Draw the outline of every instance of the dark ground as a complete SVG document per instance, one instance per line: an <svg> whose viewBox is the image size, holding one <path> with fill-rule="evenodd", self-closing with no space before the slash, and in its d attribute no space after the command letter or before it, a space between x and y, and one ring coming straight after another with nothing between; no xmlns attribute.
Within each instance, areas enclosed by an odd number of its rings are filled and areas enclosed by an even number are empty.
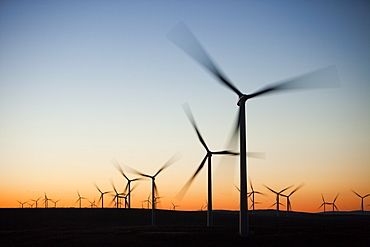
<svg viewBox="0 0 370 247"><path fill-rule="evenodd" d="M281 212L278 218L274 210L261 210L250 215L250 237L244 238L238 236L238 212L224 211L214 211L214 227L206 228L206 212L193 212L157 210L156 219L157 226L151 227L151 210L139 209L83 209L71 208L39 209L0 209L0 246L119 246L272 246L370 246L370 215L363 216L355 213L327 214L292 213L286 218L286 212Z"/></svg>

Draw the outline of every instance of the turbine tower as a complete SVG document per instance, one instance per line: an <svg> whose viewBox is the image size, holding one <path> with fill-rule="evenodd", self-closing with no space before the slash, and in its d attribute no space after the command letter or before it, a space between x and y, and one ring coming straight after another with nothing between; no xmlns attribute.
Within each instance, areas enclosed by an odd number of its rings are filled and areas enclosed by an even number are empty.
<svg viewBox="0 0 370 247"><path fill-rule="evenodd" d="M285 90L303 88L312 88L333 86L333 85L337 86L339 81L337 72L334 66L329 67L312 72L308 74L274 84L261 89L251 94L245 94L238 90L224 74L217 67L210 57L195 37L183 22L179 22L167 35L169 39L191 57L201 64L203 67L216 77L219 82L237 94L238 98L237 104L239 107L240 144L240 205L239 228L239 232L240 236L249 236L248 209L247 200L245 200L247 193L247 169L246 126L246 104L247 100L260 96L267 93L275 92ZM323 80L327 83L322 84ZM322 83L314 83L315 81Z"/></svg>
<svg viewBox="0 0 370 247"><path fill-rule="evenodd" d="M181 199L189 188L191 184L194 180L197 175L202 169L204 166L208 158L207 174L208 184L208 198L207 221L207 226L213 226L212 200L212 155L238 155L238 153L232 152L227 150L219 151L211 151L206 144L198 129L190 108L188 104L184 104L183 107L198 136L199 140L205 149L206 150L206 154L203 159L196 171L193 175L184 186L178 194L178 197Z"/></svg>

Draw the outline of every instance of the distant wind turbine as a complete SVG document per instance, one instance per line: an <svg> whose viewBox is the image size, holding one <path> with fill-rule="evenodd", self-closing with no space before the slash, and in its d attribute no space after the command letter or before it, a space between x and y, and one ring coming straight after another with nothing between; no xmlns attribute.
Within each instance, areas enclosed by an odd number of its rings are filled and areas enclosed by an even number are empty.
<svg viewBox="0 0 370 247"><path fill-rule="evenodd" d="M44 202L45 208L48 208L48 201L52 199L50 199L48 198L45 192L44 193Z"/></svg>
<svg viewBox="0 0 370 247"><path fill-rule="evenodd" d="M339 211L335 203L339 195L339 192L334 199L333 202L329 203L325 203L328 205L332 205L332 212L334 215L335 208L338 212Z"/></svg>
<svg viewBox="0 0 370 247"><path fill-rule="evenodd" d="M17 202L21 204L21 208L24 208L24 204L25 204L29 201L22 202L17 200Z"/></svg>
<svg viewBox="0 0 370 247"><path fill-rule="evenodd" d="M129 179L117 161L113 163L114 164L116 168L127 181L127 185L126 186L125 191L128 191L128 195L127 193L128 199L128 208L131 208L131 190L132 192L131 186L131 182L137 181L141 179L142 178Z"/></svg>
<svg viewBox="0 0 370 247"><path fill-rule="evenodd" d="M302 184L301 184L298 186L291 192L287 195L281 194L281 196L286 197L287 201L287 216L289 215L289 211L291 211L291 207L290 196L292 195L298 190L304 186L303 182Z"/></svg>
<svg viewBox="0 0 370 247"><path fill-rule="evenodd" d="M152 196L152 226L155 226L155 209L156 203L157 187L155 181L156 177L165 169L175 162L178 159L176 158L178 157L174 156L164 164L154 175L150 175L142 173L130 167L126 167L128 168L132 171L131 172L141 176L144 177L150 178L152 181L152 188L151 192Z"/></svg>
<svg viewBox="0 0 370 247"><path fill-rule="evenodd" d="M276 204L277 217L278 215L279 217L279 207L281 203L280 204L279 197L282 195L280 194L293 186L289 186L278 192L272 189L265 185L264 185L265 187L275 194L276 194L276 203L272 204L274 205Z"/></svg>
<svg viewBox="0 0 370 247"><path fill-rule="evenodd" d="M255 204L259 203L257 202L255 202L255 194L265 195L264 193L257 191L255 191L252 184L251 179L249 179L249 183L251 190L252 191L247 194L249 194L248 197L250 197L252 202L251 209L252 207L252 213L254 213L255 208ZM238 190L240 191L239 188Z"/></svg>
<svg viewBox="0 0 370 247"><path fill-rule="evenodd" d="M116 203L115 204L116 208L119 208L119 204L121 203L119 203L121 196L125 195L124 191L123 193L119 193L116 188L112 180L111 181L111 182L113 189L115 193L115 194L112 201Z"/></svg>
<svg viewBox="0 0 370 247"><path fill-rule="evenodd" d="M54 200L50 200L54 203L54 208L57 208L57 203L61 200L59 199L55 201Z"/></svg>
<svg viewBox="0 0 370 247"><path fill-rule="evenodd" d="M370 194L368 194L364 196L359 195L358 193L353 190L350 190L359 197L361 198L361 211L363 216L364 212L364 198L368 197L369 195L370 197Z"/></svg>
<svg viewBox="0 0 370 247"><path fill-rule="evenodd" d="M172 206L172 210L175 211L176 211L176 207L177 207L180 205L176 205L172 202L171 201Z"/></svg>
<svg viewBox="0 0 370 247"><path fill-rule="evenodd" d="M113 191L104 191L106 192L101 191L99 187L98 187L96 183L94 183L95 188L99 191L100 195L98 202L98 204L101 200L101 208L104 208L104 195L108 193L110 193Z"/></svg>
<svg viewBox="0 0 370 247"><path fill-rule="evenodd" d="M78 197L78 198L75 203L79 202L79 208L83 207L82 206L82 199L87 199L85 197L81 197L79 191L77 191Z"/></svg>
<svg viewBox="0 0 370 247"><path fill-rule="evenodd" d="M326 205L330 205L330 203L326 202L322 193L321 195L323 203L320 205L319 210L322 206L325 214L326 211Z"/></svg>
<svg viewBox="0 0 370 247"><path fill-rule="evenodd" d="M237 94L238 98L237 104L240 108L239 113L240 139L240 185L241 191L240 195L239 228L239 232L240 236L249 236L248 209L247 200L245 200L247 193L247 161L246 132L246 115L245 113L247 100L269 93L294 89L315 88L319 87L338 86L339 84L338 74L334 66L327 67L292 79L281 81L263 88L251 94L245 94L238 90L231 82L221 71L212 60L200 43L184 23L180 22L166 35L169 39L191 57L202 65L207 70L216 77L219 82Z"/></svg>
<svg viewBox="0 0 370 247"><path fill-rule="evenodd" d="M35 207L38 208L38 201L42 198L40 197L37 199L32 199L30 200L35 202Z"/></svg>
<svg viewBox="0 0 370 247"><path fill-rule="evenodd" d="M178 194L178 197L181 199L185 194L194 180L195 178L202 169L208 158L207 174L208 173L207 177L208 181L208 199L207 222L207 226L213 226L212 200L212 155L237 155L240 153L233 152L228 150L218 151L211 151L206 144L198 129L194 118L188 104L184 104L183 107L185 111L197 134L199 140L205 149L206 150L206 154L203 159L196 171L184 186Z"/></svg>

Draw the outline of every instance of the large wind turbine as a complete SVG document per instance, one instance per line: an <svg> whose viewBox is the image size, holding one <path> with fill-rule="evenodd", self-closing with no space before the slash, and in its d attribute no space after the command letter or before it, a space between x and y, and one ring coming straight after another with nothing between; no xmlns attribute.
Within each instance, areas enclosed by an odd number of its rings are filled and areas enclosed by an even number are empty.
<svg viewBox="0 0 370 247"><path fill-rule="evenodd" d="M162 171L173 163L175 162L175 158L177 160L178 159L174 156L164 164L154 175L150 175L142 173L130 167L126 167L128 168L132 171L131 172L141 176L144 177L150 178L152 181L152 187L151 191L152 197L152 226L155 226L155 215L156 199L157 189L155 181L157 175L161 173Z"/></svg>
<svg viewBox="0 0 370 247"><path fill-rule="evenodd" d="M276 203L277 217L279 214L279 209L280 203L279 198L282 194L282 192L283 192L292 187L293 186L289 186L278 192L272 189L265 185L264 185L265 187L275 194L276 194L276 201L275 205Z"/></svg>
<svg viewBox="0 0 370 247"><path fill-rule="evenodd" d="M235 93L237 94L238 98L237 104L239 107L240 144L240 190L241 188L240 198L239 234L242 236L249 236L248 209L247 200L245 200L247 193L247 182L246 135L246 116L245 112L246 106L246 101L252 98L268 93L291 89L306 88L311 88L338 85L338 76L335 67L333 66L322 69L291 79L280 82L266 87L251 94L244 94L235 87L223 74L217 67L210 57L195 37L182 21L168 33L167 37L187 54L201 64L201 65L218 79L220 83L226 86ZM312 83L316 81L322 83ZM323 80L327 83L322 84Z"/></svg>
<svg viewBox="0 0 370 247"><path fill-rule="evenodd" d="M212 203L212 155L238 155L239 153L232 152L227 150L219 151L211 151L206 144L199 131L189 106L188 104L184 104L183 107L198 136L199 140L205 149L206 150L206 154L203 159L196 171L181 190L178 195L181 199L182 198L199 172L201 171L204 166L208 158L207 172L208 172L207 179L208 177L208 195L207 226L213 226Z"/></svg>
<svg viewBox="0 0 370 247"><path fill-rule="evenodd" d="M364 196L359 195L358 193L353 190L350 190L357 195L357 196L361 198L361 210L363 215L364 213L364 198L367 198L365 197L370 196L370 194L368 194Z"/></svg>
<svg viewBox="0 0 370 247"><path fill-rule="evenodd" d="M127 185L126 186L125 191L128 191L127 195L128 199L128 207L130 210L131 206L131 182L133 182L141 179L142 178L129 179L126 175L121 167L118 162L115 162L114 164L117 169L127 181Z"/></svg>

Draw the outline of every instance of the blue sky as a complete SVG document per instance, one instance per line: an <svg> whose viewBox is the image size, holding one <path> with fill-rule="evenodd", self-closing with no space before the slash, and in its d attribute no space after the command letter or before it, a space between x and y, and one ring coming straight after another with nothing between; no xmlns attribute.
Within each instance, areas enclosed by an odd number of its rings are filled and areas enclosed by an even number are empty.
<svg viewBox="0 0 370 247"><path fill-rule="evenodd" d="M183 1L3 1L0 5L0 141L1 188L12 187L14 192L1 196L15 199L40 196L46 190L57 195L73 197L76 189L93 196L92 181L110 188L109 179L123 183L111 163L113 158L144 172L153 173L177 151L183 158L163 173L162 191L170 201L194 171L205 153L180 105L189 102L202 134L212 149L224 149L237 109L237 97L165 37L178 21L184 21L227 75L242 92L249 93L275 82L331 65L336 65L342 86L338 88L268 95L248 102L248 146L251 151L266 152L266 160L250 160L249 173L256 185L263 189L262 184L279 187L306 182L306 192L316 196L319 204L321 192L334 196L338 192L349 197L351 188L369 194L370 134L370 26L369 3L365 1ZM237 192L224 192L220 172L215 172L215 197L235 196ZM205 174L201 174L189 193L204 192L199 200L204 200L205 188ZM149 181L137 187L138 193L145 194L149 189ZM227 181L229 189L237 180L237 165L232 165L236 177ZM267 208L272 196L264 202Z"/></svg>

